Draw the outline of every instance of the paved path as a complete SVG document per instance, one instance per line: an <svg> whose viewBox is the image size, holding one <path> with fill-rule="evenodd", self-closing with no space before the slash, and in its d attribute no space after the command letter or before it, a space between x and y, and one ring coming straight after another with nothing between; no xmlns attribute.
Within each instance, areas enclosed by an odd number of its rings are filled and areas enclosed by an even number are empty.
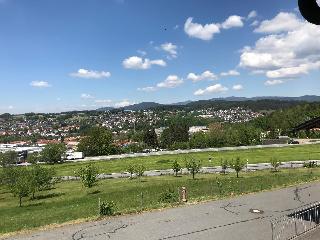
<svg viewBox="0 0 320 240"><path fill-rule="evenodd" d="M320 160L309 160L305 161L296 161L282 162L279 167L280 168L303 168L305 163L312 162L313 162L317 165L320 166ZM259 163L255 164L247 164L243 171L255 171L271 169L273 168L271 164L269 163ZM146 171L144 172L144 176L152 177L156 176L169 175L173 175L175 174L173 170L171 169L168 169L164 170L152 170ZM99 179L110 179L123 178L127 178L131 177L130 173L126 172L121 172L123 173L100 174L98 176ZM221 166L217 166L213 167L205 167L201 168L200 172L202 173L209 174L219 173L223 172ZM63 176L61 179L65 181L72 180L78 180L79 178L80 177L70 176ZM188 170L186 169L182 169L181 174L189 174ZM234 170L230 168L227 168L229 169L225 169L226 173L234 172Z"/></svg>
<svg viewBox="0 0 320 240"><path fill-rule="evenodd" d="M320 183L311 183L274 191L242 196L236 198L209 202L196 205L190 205L161 211L157 211L136 215L116 217L96 222L92 222L63 227L46 231L16 237L6 238L12 240L44 240L58 239L61 240L103 240L107 239L132 240L205 240L209 239L220 240L271 240L271 227L270 220L281 215L287 214L310 203L316 202L320 200ZM252 209L262 210L262 213L252 213Z"/></svg>
<svg viewBox="0 0 320 240"><path fill-rule="evenodd" d="M320 238L320 229L318 228L308 233L304 234L296 239L297 240L319 240Z"/></svg>

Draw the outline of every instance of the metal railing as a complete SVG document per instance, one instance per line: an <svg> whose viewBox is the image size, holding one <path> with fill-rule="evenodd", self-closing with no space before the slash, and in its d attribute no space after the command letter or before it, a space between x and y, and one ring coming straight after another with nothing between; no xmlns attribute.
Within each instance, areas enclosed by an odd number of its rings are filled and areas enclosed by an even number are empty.
<svg viewBox="0 0 320 240"><path fill-rule="evenodd" d="M319 226L320 220L320 202L316 202L300 210L294 211L293 213L286 215L280 217L271 221L272 235L272 240L288 240L293 239L298 236L307 232Z"/></svg>

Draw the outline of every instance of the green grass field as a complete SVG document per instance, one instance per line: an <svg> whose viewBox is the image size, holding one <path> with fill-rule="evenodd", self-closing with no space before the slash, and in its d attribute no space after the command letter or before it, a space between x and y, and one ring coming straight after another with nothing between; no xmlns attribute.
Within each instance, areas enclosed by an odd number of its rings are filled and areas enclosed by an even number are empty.
<svg viewBox="0 0 320 240"><path fill-rule="evenodd" d="M271 157L276 157L281 161L304 160L320 160L320 144L315 145L292 146L281 148L268 148L262 149L242 150L232 151L210 152L186 154L172 155L154 156L120 159L118 160L90 162L97 167L100 173L124 172L129 164L144 164L147 170L153 170L168 169L172 167L172 163L175 159L184 167L184 160L193 157L202 161L202 166L215 166L220 165L220 159L222 158L230 160L233 158L239 157L245 161L248 159L250 163L254 163L269 162ZM66 163L53 166L56 170L58 176L73 176L78 169L82 166L88 164L87 162L79 162L77 163ZM209 158L213 158L211 162L209 162Z"/></svg>
<svg viewBox="0 0 320 240"><path fill-rule="evenodd" d="M215 174L201 175L197 175L197 180L192 180L190 175L179 177L168 176L156 177L149 177L134 180L126 179L104 180L100 181L97 186L90 190L84 189L80 181L62 182L57 185L52 191L37 193L35 201L28 198L23 199L23 207L18 207L18 198L13 197L5 188L0 187L0 234L34 228L54 223L59 224L73 220L86 218L95 219L98 217L98 199L106 200L115 202L117 206L117 214L130 213L145 210L165 207L170 204L159 203L159 198L161 193L170 189L178 193L178 188L183 186L187 187L189 193L190 201L198 201L223 198L241 194L260 191L310 181L320 180L320 169L314 169L312 174L309 169L292 169L274 173L267 171L244 173L240 173L240 178L236 178L234 174L224 175ZM141 193L143 193L143 201L141 198ZM220 188L217 182L221 182Z"/></svg>

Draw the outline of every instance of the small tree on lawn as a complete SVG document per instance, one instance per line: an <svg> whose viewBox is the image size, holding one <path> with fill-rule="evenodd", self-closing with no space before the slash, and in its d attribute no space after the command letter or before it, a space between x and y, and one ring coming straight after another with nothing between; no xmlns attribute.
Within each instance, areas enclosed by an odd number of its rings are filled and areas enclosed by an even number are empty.
<svg viewBox="0 0 320 240"><path fill-rule="evenodd" d="M244 168L245 164L238 156L235 161L234 159L231 164L231 168L235 170L237 175L237 179L239 176L239 172Z"/></svg>
<svg viewBox="0 0 320 240"><path fill-rule="evenodd" d="M186 167L188 170L192 175L193 179L195 179L195 175L200 172L201 166L201 162L192 158L188 161L186 161Z"/></svg>
<svg viewBox="0 0 320 240"><path fill-rule="evenodd" d="M221 163L222 173L225 174L226 174L226 171L229 165L228 161L225 159L221 159Z"/></svg>
<svg viewBox="0 0 320 240"><path fill-rule="evenodd" d="M53 187L54 183L53 179L55 175L55 171L53 169L49 168L45 168L38 165L36 165L32 167L31 172L31 188L32 198L34 198L35 193L38 191L42 191L47 190Z"/></svg>
<svg viewBox="0 0 320 240"><path fill-rule="evenodd" d="M135 166L132 164L130 164L127 168L127 172L131 173L130 174L130 178L132 179L133 175L135 172Z"/></svg>
<svg viewBox="0 0 320 240"><path fill-rule="evenodd" d="M136 174L139 178L142 177L146 169L146 167L144 165L140 164L135 167L135 172Z"/></svg>
<svg viewBox="0 0 320 240"><path fill-rule="evenodd" d="M179 164L177 160L176 159L173 163L172 168L175 173L176 178L178 174L178 172L180 172L182 168L180 164Z"/></svg>
<svg viewBox="0 0 320 240"><path fill-rule="evenodd" d="M277 158L273 157L270 159L270 162L273 168L273 171L276 172L278 171L278 167L279 167L281 163L279 162Z"/></svg>
<svg viewBox="0 0 320 240"><path fill-rule="evenodd" d="M90 164L84 167L79 169L78 174L84 186L88 188L92 188L96 183L98 180L97 178L98 172L97 168Z"/></svg>
<svg viewBox="0 0 320 240"><path fill-rule="evenodd" d="M6 183L9 187L11 193L15 196L19 198L19 205L21 208L22 204L22 198L30 195L32 189L31 178L31 172L25 167L14 167L16 168L5 169L6 181Z"/></svg>

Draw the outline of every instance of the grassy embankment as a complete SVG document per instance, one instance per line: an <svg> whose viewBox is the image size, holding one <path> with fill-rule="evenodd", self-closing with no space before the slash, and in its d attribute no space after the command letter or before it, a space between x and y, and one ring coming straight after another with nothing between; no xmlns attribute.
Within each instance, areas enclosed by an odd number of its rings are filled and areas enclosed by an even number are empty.
<svg viewBox="0 0 320 240"><path fill-rule="evenodd" d="M237 195L261 191L311 181L320 180L320 169L314 169L311 174L310 169L290 169L275 173L268 171L253 172L240 174L240 178L236 178L235 174L221 175L217 174L197 175L197 180L192 180L191 176L187 175L179 177L168 176L156 177L149 177L131 180L127 179L103 180L98 183L93 189L88 190L83 188L80 181L63 182L58 184L55 189L45 192L37 193L35 201L25 197L23 203L23 207L18 207L18 199L13 197L5 188L0 187L0 234L34 228L50 224L59 224L70 221L80 219L96 219L98 216L98 199L113 201L117 204L117 214L137 212L143 210L155 209L170 206L170 204L159 203L160 194L170 189L177 193L179 187L186 186L189 193L190 202L224 198ZM144 196L141 200L141 192Z"/></svg>
<svg viewBox="0 0 320 240"><path fill-rule="evenodd" d="M245 150L213 152L207 152L186 154L172 155L154 156L120 159L118 160L90 162L97 167L100 173L124 172L129 164L143 164L147 170L155 170L168 169L172 168L172 161L177 160L183 167L185 159L192 157L202 161L202 165L207 167L220 165L220 158L230 160L239 156L244 161L249 160L249 163L260 163L269 162L271 157L275 157L282 161L305 160L320 160L320 144L315 145L309 145L293 146L281 148L269 148ZM76 171L82 166L89 163L79 162L77 163L66 163L59 165L55 165L54 167L56 170L58 176L73 176L75 171ZM211 163L209 160L211 157Z"/></svg>

